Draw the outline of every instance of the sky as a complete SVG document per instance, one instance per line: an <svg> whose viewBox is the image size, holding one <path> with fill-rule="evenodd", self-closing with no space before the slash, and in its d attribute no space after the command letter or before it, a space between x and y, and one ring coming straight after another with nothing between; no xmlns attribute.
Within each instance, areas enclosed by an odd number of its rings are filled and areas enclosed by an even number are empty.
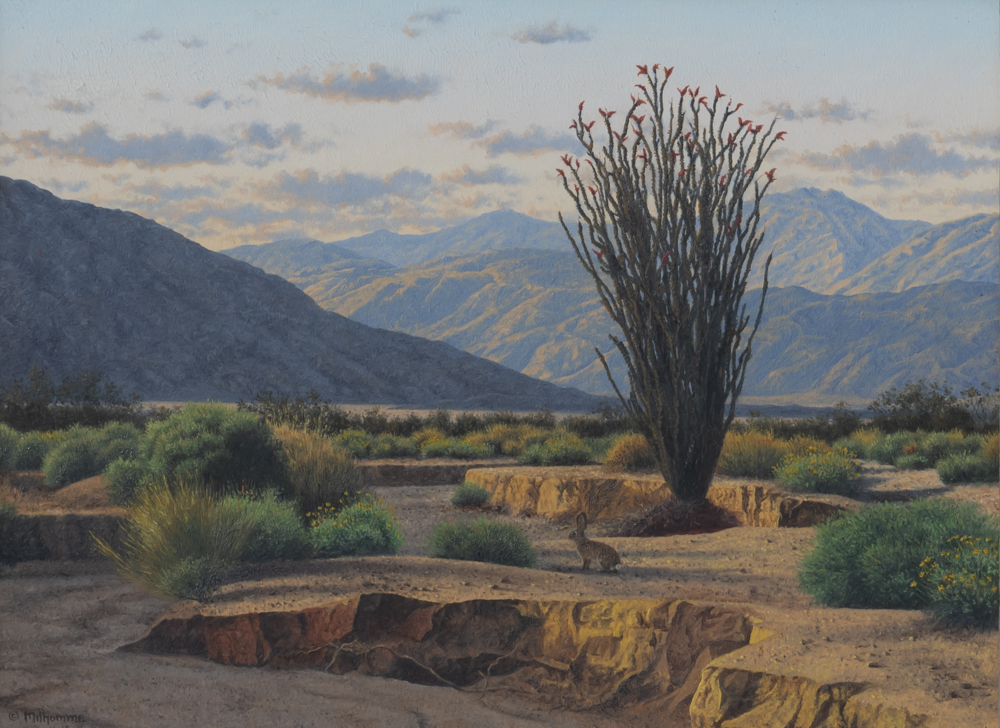
<svg viewBox="0 0 1000 728"><path fill-rule="evenodd" d="M768 157L777 169L773 192L805 187L838 190L887 217L941 222L1000 210L1000 5L994 0L814 0L486 1L450 3L216 0L153 2L89 0L0 0L0 163L4 176L27 180L62 197L125 210L156 220L213 250L296 237L335 241L383 228L404 234L434 231L504 207L550 221L573 208L556 175L560 155L581 149L568 125L585 99L585 118L629 106L639 64L673 66L672 84L719 88L758 124L776 118L787 135Z"/></svg>

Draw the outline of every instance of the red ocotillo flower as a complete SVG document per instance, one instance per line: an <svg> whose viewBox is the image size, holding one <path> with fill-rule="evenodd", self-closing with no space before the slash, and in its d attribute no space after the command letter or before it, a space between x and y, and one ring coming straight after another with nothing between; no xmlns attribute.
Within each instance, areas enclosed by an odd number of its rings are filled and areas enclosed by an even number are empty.
<svg viewBox="0 0 1000 728"><path fill-rule="evenodd" d="M635 135L639 137L643 137L643 134L641 128L637 127L633 127L632 131Z"/></svg>
<svg viewBox="0 0 1000 728"><path fill-rule="evenodd" d="M726 95L726 94L721 93L721 92L718 86L716 84L715 89L715 97L716 99L727 96Z"/></svg>
<svg viewBox="0 0 1000 728"><path fill-rule="evenodd" d="M587 188L590 192L592 196L596 197L597 195L597 191L592 187L588 186Z"/></svg>
<svg viewBox="0 0 1000 728"><path fill-rule="evenodd" d="M633 117L633 119L637 124L641 124L644 120L645 119L645 115L641 115L643 116Z"/></svg>
<svg viewBox="0 0 1000 728"><path fill-rule="evenodd" d="M723 187L725 186L727 175L722 175L719 182L720 186Z"/></svg>
<svg viewBox="0 0 1000 728"><path fill-rule="evenodd" d="M682 168L678 173L678 178L683 177L686 172L686 170Z"/></svg>
<svg viewBox="0 0 1000 728"><path fill-rule="evenodd" d="M596 122L596 121L597 120L593 121L588 124L584 125L587 131L590 131L593 126Z"/></svg>
<svg viewBox="0 0 1000 728"><path fill-rule="evenodd" d="M646 65L637 65L638 73L637 75L648 75L648 66ZM654 65L654 69L655 71L655 67Z"/></svg>
<svg viewBox="0 0 1000 728"><path fill-rule="evenodd" d="M642 89L644 91L646 91L646 87L642 84L635 84L635 87Z"/></svg>
<svg viewBox="0 0 1000 728"><path fill-rule="evenodd" d="M739 102L735 108L733 109L733 113L734 113L740 109L738 108L741 108L743 104L742 102Z"/></svg>
<svg viewBox="0 0 1000 728"><path fill-rule="evenodd" d="M664 254L661 258L661 266L665 266L670 259L670 255L669 252Z"/></svg>
<svg viewBox="0 0 1000 728"><path fill-rule="evenodd" d="M557 174L565 179L565 176L564 171L560 168L559 167L556 171Z"/></svg>
<svg viewBox="0 0 1000 728"><path fill-rule="evenodd" d="M583 106L584 108L585 101L581 101L578 107L578 110L582 112Z"/></svg>
<svg viewBox="0 0 1000 728"><path fill-rule="evenodd" d="M692 98L694 98L698 96L700 92L700 86L698 86L691 94Z"/></svg>
<svg viewBox="0 0 1000 728"><path fill-rule="evenodd" d="M758 133L762 130L763 126L764 125L760 124L755 127L752 130L754 134Z"/></svg>
<svg viewBox="0 0 1000 728"><path fill-rule="evenodd" d="M735 221L735 223L737 226L741 223L742 219L742 215L738 215Z"/></svg>
<svg viewBox="0 0 1000 728"><path fill-rule="evenodd" d="M680 155L675 151L671 151L672 159L678 159L676 158Z"/></svg>
<svg viewBox="0 0 1000 728"><path fill-rule="evenodd" d="M572 121L570 126L568 127L571 129L578 129L576 120Z"/></svg>
<svg viewBox="0 0 1000 728"><path fill-rule="evenodd" d="M653 64L653 69L654 73L656 72L659 67L659 65L660 64L657 63Z"/></svg>
<svg viewBox="0 0 1000 728"><path fill-rule="evenodd" d="M707 96L703 96L699 98L699 103L703 105L707 108Z"/></svg>
<svg viewBox="0 0 1000 728"><path fill-rule="evenodd" d="M683 96L688 92L689 86L685 86L683 89L679 88L678 89L680 95Z"/></svg>
<svg viewBox="0 0 1000 728"><path fill-rule="evenodd" d="M772 168L772 169L765 173L767 177L769 182L773 182L775 179L774 174L776 170L776 168Z"/></svg>
<svg viewBox="0 0 1000 728"><path fill-rule="evenodd" d="M671 68L665 68L665 72L664 81L668 80L674 69L674 67L669 67Z"/></svg>
<svg viewBox="0 0 1000 728"><path fill-rule="evenodd" d="M592 249L593 252L600 261L602 259L604 254L603 251L600 251L596 249Z"/></svg>
<svg viewBox="0 0 1000 728"><path fill-rule="evenodd" d="M726 225L726 230L728 235L731 236L733 235L733 229L730 225Z"/></svg>
<svg viewBox="0 0 1000 728"><path fill-rule="evenodd" d="M561 160L562 160L564 164L569 165L571 164L572 157L570 155L566 154L561 156Z"/></svg>
<svg viewBox="0 0 1000 728"><path fill-rule="evenodd" d="M784 136L788 133L785 131L779 131L775 136L776 140L783 140Z"/></svg>
<svg viewBox="0 0 1000 728"><path fill-rule="evenodd" d="M730 131L728 134L727 146L734 146L734 142L733 135Z"/></svg>
<svg viewBox="0 0 1000 728"><path fill-rule="evenodd" d="M749 175L753 173L753 170L751 169L746 169L744 173L744 175Z"/></svg>
<svg viewBox="0 0 1000 728"><path fill-rule="evenodd" d="M580 168L580 162L578 158L575 163L576 169L579 170Z"/></svg>

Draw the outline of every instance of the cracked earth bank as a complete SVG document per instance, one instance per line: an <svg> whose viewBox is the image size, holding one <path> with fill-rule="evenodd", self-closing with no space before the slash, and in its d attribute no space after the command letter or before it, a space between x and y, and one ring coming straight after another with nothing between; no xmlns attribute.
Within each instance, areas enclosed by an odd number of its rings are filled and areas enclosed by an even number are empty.
<svg viewBox="0 0 1000 728"><path fill-rule="evenodd" d="M640 539L604 538L621 552L625 565L619 574L583 573L564 524L539 517L492 515L521 525L539 550L535 570L427 559L424 542L438 519L460 517L448 504L455 485L386 487L377 490L397 507L407 541L400 556L271 564L226 585L207 605L167 603L145 595L97 561L25 563L7 571L0 581L0 719L16 725L37 715L83 717L89 725L392 726L948 726L997 726L997 634L939 629L920 612L828 609L812 605L795 583L796 566L814 531L810 528L737 528L717 533ZM971 486L966 496L993 512L996 486Z"/></svg>

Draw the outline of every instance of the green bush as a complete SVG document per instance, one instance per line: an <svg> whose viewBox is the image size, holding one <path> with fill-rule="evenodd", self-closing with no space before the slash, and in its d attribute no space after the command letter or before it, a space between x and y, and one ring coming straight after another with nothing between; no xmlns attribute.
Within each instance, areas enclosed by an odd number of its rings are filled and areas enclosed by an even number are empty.
<svg viewBox="0 0 1000 728"><path fill-rule="evenodd" d="M1000 615L1000 600L998 596L998 555L997 538L972 537L963 535L950 538L941 552L921 561L918 579L911 582L910 587L923 593L926 597L930 611L949 626L997 629Z"/></svg>
<svg viewBox="0 0 1000 728"><path fill-rule="evenodd" d="M323 507L328 507L331 512L354 503L366 492L361 474L350 455L343 450L335 447L329 439L313 432L307 432L286 427L277 427L274 433L283 446L287 461L287 473L283 495L296 503L300 514L303 518Z"/></svg>
<svg viewBox="0 0 1000 728"><path fill-rule="evenodd" d="M259 491L282 486L285 474L284 452L269 426L250 413L237 411L223 405L189 403L163 421L149 425L141 444L142 456L149 462L151 473L157 480L202 479L212 491L222 492L238 489Z"/></svg>
<svg viewBox="0 0 1000 728"><path fill-rule="evenodd" d="M860 468L846 449L823 452L813 451L803 456L788 455L774 471L775 478L780 481L785 489L794 492L806 492L825 493L852 496L857 492L856 482L860 474Z"/></svg>
<svg viewBox="0 0 1000 728"><path fill-rule="evenodd" d="M140 490L148 485L152 479L147 461L141 460L128 460L120 458L108 464L103 473L108 485L109 500L113 503L120 506L127 506L134 502Z"/></svg>
<svg viewBox="0 0 1000 728"><path fill-rule="evenodd" d="M798 577L801 587L819 603L830 607L918 609L927 605L927 595L909 585L919 579L920 565L926 555L944 551L950 537L959 534L979 538L997 538L997 520L988 516L971 504L960 504L944 499L931 499L905 504L881 504L863 508L816 527L816 537L811 548L804 556Z"/></svg>
<svg viewBox="0 0 1000 728"><path fill-rule="evenodd" d="M490 502L491 498L490 493L480 486L469 482L465 482L460 485L456 489L451 498L451 503L455 506L461 508L481 508Z"/></svg>
<svg viewBox="0 0 1000 728"><path fill-rule="evenodd" d="M516 525L487 519L483 517L472 523L457 523L441 522L435 527L429 540L429 548L432 557L449 559L477 561L523 567L533 566L536 560L536 552L524 534Z"/></svg>
<svg viewBox="0 0 1000 728"><path fill-rule="evenodd" d="M569 434L560 434L545 440L543 443L530 446L518 457L518 461L524 464L540 464L546 466L584 464L591 462L591 451L579 437Z"/></svg>
<svg viewBox="0 0 1000 728"><path fill-rule="evenodd" d="M903 455L896 459L895 467L900 470L921 470L931 468L928 458L923 454L918 453Z"/></svg>
<svg viewBox="0 0 1000 728"><path fill-rule="evenodd" d="M0 423L0 472L14 468L16 453L20 439L20 435L17 431L5 424Z"/></svg>
<svg viewBox="0 0 1000 728"><path fill-rule="evenodd" d="M851 435L837 439L833 443L833 449L847 449L855 459L872 459L869 455L869 450L874 444L882 439L884 435L880 430L869 427L855 430Z"/></svg>
<svg viewBox="0 0 1000 728"><path fill-rule="evenodd" d="M958 454L945 457L937 463L936 470L942 482L946 484L968 482L989 482L994 483L1000 480L1000 469L996 460L989 460L979 454Z"/></svg>
<svg viewBox="0 0 1000 728"><path fill-rule="evenodd" d="M65 440L51 449L42 461L42 469L46 477L46 484L52 487L60 487L101 474L112 460L134 458L138 454L140 434L132 424L112 422L99 429L75 426L66 431Z"/></svg>
<svg viewBox="0 0 1000 728"><path fill-rule="evenodd" d="M771 433L751 429L745 432L730 432L726 434L717 467L718 472L729 477L739 477L759 479L769 479L774 477L774 470L790 452L790 445L785 441L777 439Z"/></svg>
<svg viewBox="0 0 1000 728"><path fill-rule="evenodd" d="M431 438L424 442L420 450L422 458L449 458L469 460L474 459L483 459L492 457L494 453L493 447L487 443L478 444L474 441L470 442L453 438Z"/></svg>
<svg viewBox="0 0 1000 728"><path fill-rule="evenodd" d="M923 439L925 433L917 432L899 431L882 437L872 443L866 448L865 457L882 464L895 465L897 459L906 454L912 454L918 451L919 447L918 442Z"/></svg>
<svg viewBox="0 0 1000 728"><path fill-rule="evenodd" d="M304 559L310 552L308 533L294 504L278 500L277 495L273 490L257 496L230 495L221 502L220 507L235 511L250 522L250 533L247 544L239 558L243 562L257 563L281 559Z"/></svg>
<svg viewBox="0 0 1000 728"><path fill-rule="evenodd" d="M365 431L352 429L341 432L333 438L333 442L334 446L343 450L348 453L353 457L359 459L366 459L370 457L374 443L374 438Z"/></svg>
<svg viewBox="0 0 1000 728"><path fill-rule="evenodd" d="M43 559L47 556L47 551L28 524L28 520L22 516L18 515L15 507L8 503L0 503L0 564L12 565L20 561Z"/></svg>
<svg viewBox="0 0 1000 728"><path fill-rule="evenodd" d="M387 507L383 500L368 495L356 503L339 511L333 517L322 520L309 533L311 545L317 558L324 558L397 553L402 545L402 534L397 520L391 508Z"/></svg>
<svg viewBox="0 0 1000 728"><path fill-rule="evenodd" d="M49 432L32 431L21 434L16 450L12 469L27 471L36 471L41 469L45 456L55 447L66 440L67 436L65 431L53 431Z"/></svg>
<svg viewBox="0 0 1000 728"><path fill-rule="evenodd" d="M203 489L189 481L177 481L170 485L164 484L141 490L123 526L121 552L116 551L99 539L95 539L100 551L111 558L122 575L157 595L170 599L194 598L203 601L218 587L226 571L238 562L240 556L246 549L253 530L253 522L239 509L223 508Z"/></svg>
<svg viewBox="0 0 1000 728"><path fill-rule="evenodd" d="M371 455L372 459L391 458L415 458L420 456L420 449L411 438L387 434L383 434L376 437L371 449Z"/></svg>

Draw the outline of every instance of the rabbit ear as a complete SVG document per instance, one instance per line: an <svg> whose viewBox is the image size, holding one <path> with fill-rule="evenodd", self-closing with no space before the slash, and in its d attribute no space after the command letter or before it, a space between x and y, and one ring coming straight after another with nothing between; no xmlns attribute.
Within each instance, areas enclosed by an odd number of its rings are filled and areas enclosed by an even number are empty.
<svg viewBox="0 0 1000 728"><path fill-rule="evenodd" d="M581 533L585 530L587 522L586 513L579 513L576 520L577 528Z"/></svg>

